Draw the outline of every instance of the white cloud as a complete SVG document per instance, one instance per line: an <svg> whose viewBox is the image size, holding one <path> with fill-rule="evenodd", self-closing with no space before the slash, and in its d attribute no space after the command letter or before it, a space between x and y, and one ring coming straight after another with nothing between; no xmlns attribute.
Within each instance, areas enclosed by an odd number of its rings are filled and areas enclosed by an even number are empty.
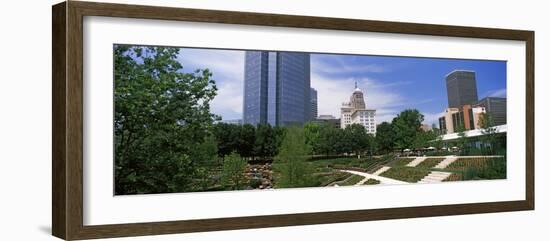
<svg viewBox="0 0 550 241"><path fill-rule="evenodd" d="M330 56L331 63L321 60L322 58L312 58L311 61L312 61L311 65L315 67L319 72L330 74L342 74L346 73L351 74L380 73L387 72L390 70L386 67L378 64L354 64L349 61L345 61L343 57L335 56ZM351 56L346 56L345 58L354 58Z"/></svg>
<svg viewBox="0 0 550 241"><path fill-rule="evenodd" d="M183 63L185 71L192 71L198 68L208 68L213 74L212 78L216 81L217 89L218 87L217 95L211 103L211 109L213 113L223 116L223 119L238 119L242 118L244 65L244 51L208 49L182 49L178 58Z"/></svg>
<svg viewBox="0 0 550 241"><path fill-rule="evenodd" d="M242 82L237 84L237 81L227 81L217 85L218 89L218 94L214 99L211 104L211 108L213 113L223 115L224 119L238 119L242 118L243 94L243 89Z"/></svg>
<svg viewBox="0 0 550 241"><path fill-rule="evenodd" d="M184 68L192 70L199 68L203 69L208 68L215 74L225 77L232 77L241 82L243 81L244 63L244 51L234 50L204 49L182 49L178 57L183 64Z"/></svg>
<svg viewBox="0 0 550 241"><path fill-rule="evenodd" d="M340 115L340 108L343 102L348 102L351 95L354 89L355 81L357 81L358 87L363 90L367 107L368 108L377 109L377 116L376 118L378 123L390 120L399 112L391 107L401 106L404 101L403 97L381 85L378 82L368 78L352 78L330 79L316 73L312 73L311 78L311 86L318 91L318 104L319 114L330 114L339 117Z"/></svg>
<svg viewBox="0 0 550 241"><path fill-rule="evenodd" d="M487 91L483 97L481 98L488 97L506 97L506 88L502 88L504 89L499 89L495 90Z"/></svg>
<svg viewBox="0 0 550 241"><path fill-rule="evenodd" d="M424 116L424 122L422 123L426 124L430 125L430 126L435 123L437 126L438 124L438 119L445 114L444 113L444 112L433 113L425 112L421 114L425 115Z"/></svg>

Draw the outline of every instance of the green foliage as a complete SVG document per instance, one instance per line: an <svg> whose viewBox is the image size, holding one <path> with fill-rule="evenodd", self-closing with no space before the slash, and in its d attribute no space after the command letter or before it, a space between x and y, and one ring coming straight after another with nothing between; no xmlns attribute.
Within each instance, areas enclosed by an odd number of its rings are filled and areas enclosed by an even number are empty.
<svg viewBox="0 0 550 241"><path fill-rule="evenodd" d="M369 150L369 145L371 144L370 139L370 135L366 131L363 125L357 124L353 124L346 127L344 131L344 139L346 143L353 152L357 155L361 155L365 151Z"/></svg>
<svg viewBox="0 0 550 241"><path fill-rule="evenodd" d="M416 148L425 148L430 146L430 144L437 144L435 143L430 143L430 141L437 140L437 136L436 132L432 130L428 131L423 131L422 129L418 132L417 132L413 142L413 147Z"/></svg>
<svg viewBox="0 0 550 241"><path fill-rule="evenodd" d="M339 133L343 131L342 130L338 128L334 128L328 125L322 125L320 131L319 129L319 133L318 144L314 145L316 148L316 153L323 153L327 155L334 154L338 153L338 142L337 138L342 135Z"/></svg>
<svg viewBox="0 0 550 241"><path fill-rule="evenodd" d="M408 109L403 111L396 117L392 120L391 126L395 136L394 143L396 147L401 149L412 148L418 132L422 132L421 125L424 119L423 115L419 111L415 109Z"/></svg>
<svg viewBox="0 0 550 241"><path fill-rule="evenodd" d="M277 152L284 134L284 128L280 127L272 127L268 124L261 124L255 127L255 126L249 124L239 125L223 123L218 123L214 125L214 133L219 149L218 154L222 157L228 155L233 152L238 152L242 157L255 159L257 157L263 160L268 160L275 156Z"/></svg>
<svg viewBox="0 0 550 241"><path fill-rule="evenodd" d="M282 142L281 148L278 154L275 158L275 171L279 174L275 185L282 188L295 187L302 187L311 186L314 181L312 177L313 170L306 161L310 152L310 146L306 145L306 140L303 128L292 126L287 128L287 130Z"/></svg>
<svg viewBox="0 0 550 241"><path fill-rule="evenodd" d="M462 158L454 162L444 170L449 171L456 173L461 176L460 180L464 180L501 179L506 179L506 157L488 158L478 157L476 158Z"/></svg>
<svg viewBox="0 0 550 241"><path fill-rule="evenodd" d="M190 150L194 157L195 157L195 161L203 165L209 165L207 166L215 165L216 163L218 150L217 143L214 137L210 135L206 137L205 136L205 140L197 146L197 148Z"/></svg>
<svg viewBox="0 0 550 241"><path fill-rule="evenodd" d="M364 177L359 175L355 175L353 174L345 180L342 182L338 184L341 186L351 186L356 184L364 179Z"/></svg>
<svg viewBox="0 0 550 241"><path fill-rule="evenodd" d="M243 189L246 184L247 184L247 180L245 175L245 171L247 163L240 155L234 152L228 156L224 158L222 174L222 184L227 187L233 190L238 190Z"/></svg>
<svg viewBox="0 0 550 241"><path fill-rule="evenodd" d="M277 135L273 128L268 124L261 124L257 126L256 133L256 138L255 142L254 153L258 156L264 159L275 156L277 149Z"/></svg>
<svg viewBox="0 0 550 241"><path fill-rule="evenodd" d="M115 194L179 192L194 190L201 186L194 180L201 180L197 165L207 155L210 150L201 147L208 134L208 130L216 116L210 114L210 102L215 97L217 89L209 69L197 70L192 73L182 73L183 66L177 61L179 48L149 47L114 45L114 79L115 83L114 100L115 105L114 122L115 146Z"/></svg>
<svg viewBox="0 0 550 241"><path fill-rule="evenodd" d="M428 158L416 166L418 168L425 168L430 169L428 168L433 168L445 159L446 158Z"/></svg>
<svg viewBox="0 0 550 241"><path fill-rule="evenodd" d="M225 157L233 152L238 150L239 146L240 130L240 126L238 125L223 123L218 123L214 125L213 131L218 147L218 155L221 157Z"/></svg>
<svg viewBox="0 0 550 241"><path fill-rule="evenodd" d="M363 184L366 185L375 185L380 184L380 181L375 179L369 179Z"/></svg>
<svg viewBox="0 0 550 241"><path fill-rule="evenodd" d="M309 122L304 125L304 130L306 138L306 142L312 149L312 153L316 154L320 154L324 153L321 140L321 130L327 126L326 124L322 124L313 122Z"/></svg>
<svg viewBox="0 0 550 241"><path fill-rule="evenodd" d="M429 170L411 167L402 166L400 167L394 167L382 173L381 176L382 176L403 181L413 183L420 181L423 177L427 176L430 172Z"/></svg>
<svg viewBox="0 0 550 241"><path fill-rule="evenodd" d="M238 151L241 156L246 157L255 157L254 148L256 137L256 130L254 126L249 124L244 124L246 125L241 126L238 140Z"/></svg>
<svg viewBox="0 0 550 241"><path fill-rule="evenodd" d="M335 170L332 171L324 175L318 175L317 178L318 186L331 186L335 184L339 184L340 183L354 174L352 174L347 172L343 172Z"/></svg>
<svg viewBox="0 0 550 241"><path fill-rule="evenodd" d="M467 147L468 141L465 127L463 126L465 125L460 124L457 129L457 134L459 138L457 142L458 146L459 147L462 154L464 154L468 153Z"/></svg>
<svg viewBox="0 0 550 241"><path fill-rule="evenodd" d="M483 150L487 150L488 154L495 154L497 148L497 136L495 124L492 115L485 113L484 112L481 116L480 121L480 126L482 130L483 135L481 140L489 144L487 148L483 148Z"/></svg>
<svg viewBox="0 0 550 241"><path fill-rule="evenodd" d="M395 134L391 124L387 122L383 122L377 126L376 137L376 142L380 151L383 153L388 153L392 151L393 151L395 143Z"/></svg>

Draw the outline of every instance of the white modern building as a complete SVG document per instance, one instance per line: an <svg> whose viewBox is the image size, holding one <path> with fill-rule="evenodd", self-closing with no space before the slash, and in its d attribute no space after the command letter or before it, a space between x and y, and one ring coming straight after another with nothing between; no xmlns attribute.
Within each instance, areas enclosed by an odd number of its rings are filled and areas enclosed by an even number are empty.
<svg viewBox="0 0 550 241"><path fill-rule="evenodd" d="M375 135L376 133L376 109L367 109L363 92L358 88L356 83L354 91L350 98L350 102L343 102L341 109L341 123L340 128L344 129L348 126L354 124L360 124L364 126L367 132L367 133Z"/></svg>

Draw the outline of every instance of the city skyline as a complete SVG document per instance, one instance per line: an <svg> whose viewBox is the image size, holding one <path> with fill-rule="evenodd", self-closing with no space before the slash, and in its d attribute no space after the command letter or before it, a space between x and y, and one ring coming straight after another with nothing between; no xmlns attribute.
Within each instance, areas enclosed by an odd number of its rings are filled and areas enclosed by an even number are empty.
<svg viewBox="0 0 550 241"><path fill-rule="evenodd" d="M506 95L506 63L502 61L444 59L405 57L355 55L311 54L311 88L316 88L318 95L318 115L328 115L339 116L341 101L349 97L349 93L353 90L355 81L365 91L369 108L377 108L377 123L390 120L403 109L416 108L425 116L425 123L430 125L437 122L438 117L447 106L447 96L445 84L445 75L457 69L464 69L476 72L478 95L482 98L487 96L502 97ZM242 119L244 83L244 51L236 50L201 49L182 48L178 59L183 63L184 71L188 72L200 68L208 68L212 71L219 90L218 95L211 104L212 112L221 116L223 120Z"/></svg>

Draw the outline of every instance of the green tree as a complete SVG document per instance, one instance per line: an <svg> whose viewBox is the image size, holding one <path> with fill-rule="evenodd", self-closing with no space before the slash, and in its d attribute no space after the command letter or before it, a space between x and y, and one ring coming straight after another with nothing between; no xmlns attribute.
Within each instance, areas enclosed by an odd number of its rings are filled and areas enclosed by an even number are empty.
<svg viewBox="0 0 550 241"><path fill-rule="evenodd" d="M242 126L241 125L238 141L239 145L238 146L238 150L239 154L243 157L254 157L254 149L256 138L256 130L254 126L250 124L246 124Z"/></svg>
<svg viewBox="0 0 550 241"><path fill-rule="evenodd" d="M286 128L279 126L275 126L273 129L274 134L275 138L274 143L275 143L273 152L272 157L278 154L279 151L283 141L284 137L286 133Z"/></svg>
<svg viewBox="0 0 550 241"><path fill-rule="evenodd" d="M371 134L367 134L367 141L368 145L367 150L369 157L372 157L378 150L378 144L375 136Z"/></svg>
<svg viewBox="0 0 550 241"><path fill-rule="evenodd" d="M335 153L340 154L349 153L353 152L353 142L352 137L349 132L346 132L345 129L334 128L333 132L333 136L331 140L331 145L333 148Z"/></svg>
<svg viewBox="0 0 550 241"><path fill-rule="evenodd" d="M456 131L459 138L458 139L458 147L460 148L460 152L464 155L465 155L469 152L468 151L467 147L468 141L466 130L463 124L461 124L457 127L457 131Z"/></svg>
<svg viewBox="0 0 550 241"><path fill-rule="evenodd" d="M344 131L345 133L345 140L347 145L348 145L352 152L359 156L360 155L365 151L368 150L369 144L369 138L367 133L366 130L363 125L357 124L354 124L347 126Z"/></svg>
<svg viewBox="0 0 550 241"><path fill-rule="evenodd" d="M247 163L240 155L235 152L224 158L222 173L222 183L226 188L230 188L232 190L238 190L243 189L247 182L246 179L245 172Z"/></svg>
<svg viewBox="0 0 550 241"><path fill-rule="evenodd" d="M325 154L327 156L333 153L333 150L331 146L331 141L333 134L335 128L332 127L328 125L321 125L319 131L319 135L316 142L315 147L315 153L321 154Z"/></svg>
<svg viewBox="0 0 550 241"><path fill-rule="evenodd" d="M115 108L114 119L115 149L115 194L178 192L194 190L201 187L195 181L199 175L197 165L201 158L196 150L206 139L215 116L210 113L210 103L217 91L212 75L208 69L198 70L191 73L184 73L182 64L177 61L179 48L149 47L114 45L114 102Z"/></svg>
<svg viewBox="0 0 550 241"><path fill-rule="evenodd" d="M395 135L394 142L396 147L400 149L404 149L413 147L414 141L418 133L422 132L421 125L424 119L423 115L419 111L415 109L408 109L403 111L396 117L392 120L392 129Z"/></svg>
<svg viewBox="0 0 550 241"><path fill-rule="evenodd" d="M239 125L223 123L218 123L214 126L213 130L218 146L218 154L220 157L224 157L239 149L240 131L241 127Z"/></svg>
<svg viewBox="0 0 550 241"><path fill-rule="evenodd" d="M322 144L320 140L320 137L322 128L324 128L324 124L317 123L313 122L307 122L304 126L304 130L306 138L306 142L312 149L312 153L317 154L323 153L323 152L320 145Z"/></svg>
<svg viewBox="0 0 550 241"><path fill-rule="evenodd" d="M277 187L287 188L288 187L304 187L312 185L313 179L312 173L313 171L306 161L310 152L310 148L307 144L303 128L295 126L288 127L282 142L281 148L278 154L275 158L274 164L275 170L278 174L278 178L276 180Z"/></svg>
<svg viewBox="0 0 550 241"><path fill-rule="evenodd" d="M393 151L395 143L395 134L393 128L391 124L387 122L382 122L381 124L377 125L376 136L376 142L378 146L378 149L384 153L388 153L392 151Z"/></svg>
<svg viewBox="0 0 550 241"><path fill-rule="evenodd" d="M433 142L435 141L438 135L437 135L435 130L431 130L427 131L419 130L421 131L417 133L414 140L413 145L414 148L423 148L435 145Z"/></svg>
<svg viewBox="0 0 550 241"><path fill-rule="evenodd" d="M259 124L256 129L256 137L254 151L255 155L263 159L267 159L273 157L277 150L277 134L272 127L268 124Z"/></svg>
<svg viewBox="0 0 550 241"><path fill-rule="evenodd" d="M496 142L497 136L497 132L494 121L491 114L483 113L480 118L480 126L482 129L481 131L483 135L482 140L487 143L488 143L490 148L487 154L495 154L496 145L497 141ZM482 148L485 149L487 148Z"/></svg>
<svg viewBox="0 0 550 241"><path fill-rule="evenodd" d="M443 146L443 139L442 135L437 135L433 143L434 146L438 152L440 151ZM438 129L438 133L440 132Z"/></svg>
<svg viewBox="0 0 550 241"><path fill-rule="evenodd" d="M217 143L214 136L210 135L206 137L204 142L199 145L196 149L192 150L193 156L195 156L195 160L197 163L197 180L201 180L200 185L202 190L206 190L210 186L215 184L213 180L209 175L210 170L211 170L219 165L218 160L218 152Z"/></svg>
<svg viewBox="0 0 550 241"><path fill-rule="evenodd" d="M205 137L203 142L198 145L194 149L190 150L191 155L194 157L194 161L201 167L210 167L218 165L218 152L217 143L214 136L210 135Z"/></svg>

